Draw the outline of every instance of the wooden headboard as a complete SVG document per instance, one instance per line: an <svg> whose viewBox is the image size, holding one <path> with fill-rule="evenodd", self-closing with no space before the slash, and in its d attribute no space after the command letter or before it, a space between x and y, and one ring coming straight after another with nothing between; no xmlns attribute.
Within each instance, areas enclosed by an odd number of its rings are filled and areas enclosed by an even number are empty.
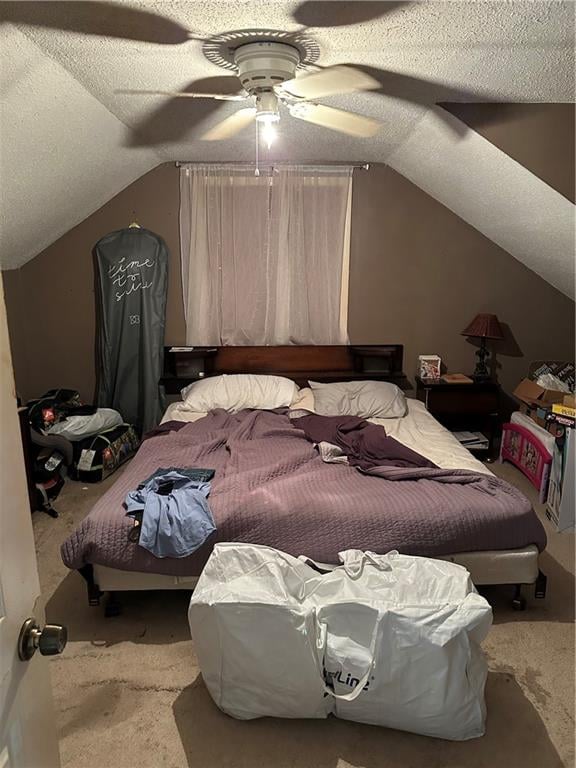
<svg viewBox="0 0 576 768"><path fill-rule="evenodd" d="M403 345L397 344L365 345L240 346L177 348L165 347L164 375L162 381L168 394L174 394L187 384L205 377L222 374L245 373L280 375L292 379L300 386L306 386L308 379L325 382L364 379L391 381L402 387L408 385L403 370Z"/></svg>

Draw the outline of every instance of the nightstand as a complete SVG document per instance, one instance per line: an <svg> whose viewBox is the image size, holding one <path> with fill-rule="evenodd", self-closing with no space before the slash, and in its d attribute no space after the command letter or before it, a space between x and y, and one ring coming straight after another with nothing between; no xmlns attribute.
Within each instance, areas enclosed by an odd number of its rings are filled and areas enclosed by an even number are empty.
<svg viewBox="0 0 576 768"><path fill-rule="evenodd" d="M429 412L444 426L452 431L481 431L489 440L489 451L478 451L479 458L483 455L489 460L494 460L500 427L500 387L495 381L464 383L447 383L442 380L423 379L416 377L416 397L424 402Z"/></svg>

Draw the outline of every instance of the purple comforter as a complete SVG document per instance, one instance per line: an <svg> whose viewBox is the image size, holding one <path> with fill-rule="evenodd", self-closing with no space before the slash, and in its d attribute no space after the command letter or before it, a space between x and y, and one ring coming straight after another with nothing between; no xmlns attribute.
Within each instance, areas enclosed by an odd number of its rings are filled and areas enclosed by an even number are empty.
<svg viewBox="0 0 576 768"><path fill-rule="evenodd" d="M437 468L432 462L386 434L384 427L373 424L357 416L324 416L311 413L298 419L297 425L309 440L315 443L327 442L338 447L348 458L349 464L365 470L377 466L414 467L422 467Z"/></svg>
<svg viewBox="0 0 576 768"><path fill-rule="evenodd" d="M322 562L337 563L339 550L354 548L384 553L394 548L404 553L429 556L475 550L512 549L534 544L542 551L546 542L544 530L525 496L512 486L496 477L468 472L425 468L381 467L362 472L348 465L324 463L295 420L291 422L287 415L268 411L243 411L237 414L215 411L199 421L146 440L127 469L62 545L63 562L74 570L90 562L119 569L178 575L199 575L216 541L237 541L269 545L294 555L303 554ZM209 501L218 530L201 549L185 559L159 559L127 538L134 521L126 517L123 505L126 494L159 467L208 467L216 470Z"/></svg>

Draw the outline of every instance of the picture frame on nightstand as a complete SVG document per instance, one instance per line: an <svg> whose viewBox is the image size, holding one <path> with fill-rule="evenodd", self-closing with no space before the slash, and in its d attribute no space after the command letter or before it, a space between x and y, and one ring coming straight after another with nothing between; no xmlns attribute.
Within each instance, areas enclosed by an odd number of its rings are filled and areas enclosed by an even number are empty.
<svg viewBox="0 0 576 768"><path fill-rule="evenodd" d="M418 376L422 379L439 379L441 375L441 358L437 355L420 355L418 358Z"/></svg>

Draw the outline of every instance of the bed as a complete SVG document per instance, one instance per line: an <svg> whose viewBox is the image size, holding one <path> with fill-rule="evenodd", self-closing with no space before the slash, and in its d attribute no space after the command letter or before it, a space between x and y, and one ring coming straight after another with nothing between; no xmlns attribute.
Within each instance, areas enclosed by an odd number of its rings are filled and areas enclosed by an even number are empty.
<svg viewBox="0 0 576 768"><path fill-rule="evenodd" d="M237 414L191 412L180 402L170 404L163 418L164 431L146 441L132 463L63 546L65 564L82 572L89 584L89 596L94 604L102 591L162 589L192 589L217 537L189 558L159 560L126 539L127 520L121 504L126 492L158 466L178 465L187 455L202 466L223 460L211 446L227 440L236 448L225 454L227 463L237 447L236 461L249 461L253 446L265 445L266 459L274 464L273 471L259 473L262 457L234 472L228 465L210 497L221 538L272 545L296 555L308 556L327 569L338 563L337 551L351 547L383 552L392 549L454 561L468 568L476 585L515 584L514 608L525 607L519 585L535 584L537 597L545 593L545 579L539 570L538 557L545 545L545 532L528 502L519 491L499 480L428 413L422 402L408 398L408 413L401 418L371 419L400 443L430 460L447 474L475 475L477 488L440 482L433 478L395 482L382 478L361 476L354 468L323 464L312 444L302 438L289 412L254 411ZM326 366L326 348L316 348L317 368L310 371L309 348L301 348L308 367L298 366L298 354L290 347L292 371L286 371L287 356L282 356L283 367L278 371L278 349L269 347L274 364L261 371L266 348L259 355L237 352L239 368L255 372L289 374L301 384L327 370L325 380L364 378L398 379L398 344L394 366L375 371L371 356L362 358L370 361L371 371L357 370L358 358L348 349L349 369L338 370ZM102 555L100 543L121 532L122 539L113 558ZM314 398L304 389L295 408L314 411ZM342 500L353 502L350 514L342 506ZM314 488L323 487L323 499L316 498ZM458 515L459 503L466 512Z"/></svg>

